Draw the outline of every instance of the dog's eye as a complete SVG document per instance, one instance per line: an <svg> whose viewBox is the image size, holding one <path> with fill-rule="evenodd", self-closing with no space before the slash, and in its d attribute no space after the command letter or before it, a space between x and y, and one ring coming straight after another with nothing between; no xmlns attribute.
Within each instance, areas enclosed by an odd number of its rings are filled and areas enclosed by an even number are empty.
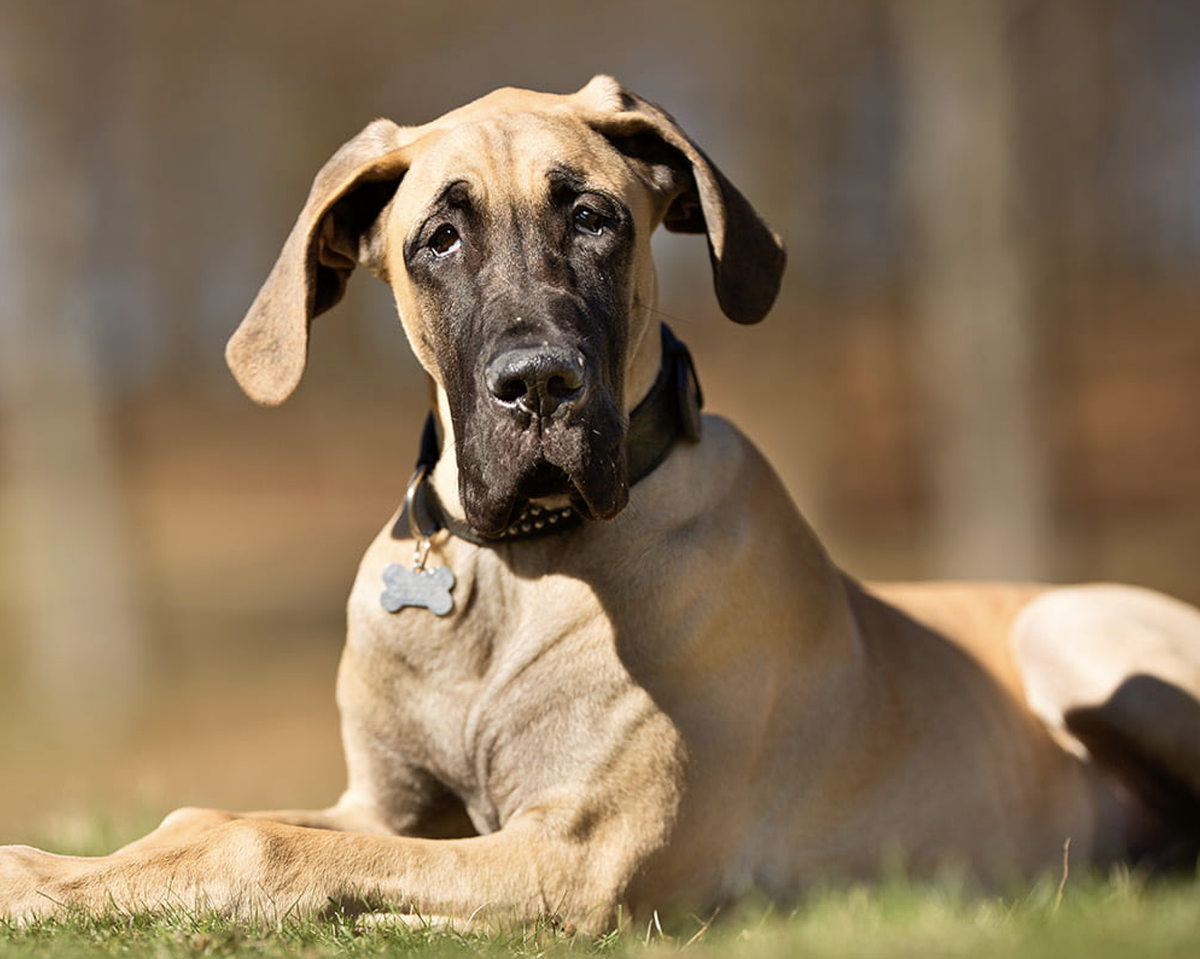
<svg viewBox="0 0 1200 959"><path fill-rule="evenodd" d="M603 232L608 223L608 218L602 214L589 207L581 205L575 208L572 215L575 228L582 233L593 236L600 236Z"/></svg>
<svg viewBox="0 0 1200 959"><path fill-rule="evenodd" d="M449 255L461 247L461 238L457 230L449 224L444 224L435 230L427 245L435 256L442 257Z"/></svg>

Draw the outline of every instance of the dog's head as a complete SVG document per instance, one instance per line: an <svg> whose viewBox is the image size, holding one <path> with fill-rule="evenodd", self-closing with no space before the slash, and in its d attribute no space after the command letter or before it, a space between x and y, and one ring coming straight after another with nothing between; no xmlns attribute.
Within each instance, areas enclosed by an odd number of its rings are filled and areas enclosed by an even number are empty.
<svg viewBox="0 0 1200 959"><path fill-rule="evenodd" d="M442 427L456 456L459 497L468 522L484 535L498 535L529 500L568 497L584 517L608 519L624 508L628 495L624 442L628 411L653 383L659 363L659 337L646 336L655 294L649 236L660 223L674 231L707 233L717 297L725 315L741 323L755 323L769 311L778 290L784 259L781 243L740 194L663 110L599 76L574 95L560 96L504 88L418 128L377 120L339 150L322 169L275 266L227 349L228 363L248 396L270 406L289 397L304 371L310 321L340 300L354 266L361 265L391 285L403 325L415 353L438 387Z"/></svg>

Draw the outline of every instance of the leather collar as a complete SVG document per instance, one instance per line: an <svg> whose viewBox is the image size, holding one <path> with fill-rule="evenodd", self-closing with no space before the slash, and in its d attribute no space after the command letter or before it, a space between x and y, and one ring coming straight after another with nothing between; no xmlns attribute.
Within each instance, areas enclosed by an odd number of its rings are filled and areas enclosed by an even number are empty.
<svg viewBox="0 0 1200 959"><path fill-rule="evenodd" d="M664 324L661 328L663 361L654 385L631 414L625 446L631 486L645 478L662 463L678 440L699 441L702 395L689 350ZM428 538L441 529L477 545L492 545L563 533L580 526L585 520L572 506L554 509L531 505L515 518L506 532L497 537L485 537L469 525L448 515L428 480L442 453L435 416L430 412L423 430L416 470L408 488L405 505L392 531L393 539Z"/></svg>

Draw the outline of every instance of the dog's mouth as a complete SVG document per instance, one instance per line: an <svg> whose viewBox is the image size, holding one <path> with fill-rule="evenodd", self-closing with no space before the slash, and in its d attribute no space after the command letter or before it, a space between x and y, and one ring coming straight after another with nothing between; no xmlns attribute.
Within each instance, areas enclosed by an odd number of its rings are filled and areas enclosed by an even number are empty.
<svg viewBox="0 0 1200 959"><path fill-rule="evenodd" d="M519 492L522 501L519 506L527 506L537 502L547 505L558 505L556 501L565 498L575 499L579 497L579 492L565 470L558 466L543 460L536 464L532 472L521 485Z"/></svg>
<svg viewBox="0 0 1200 959"><path fill-rule="evenodd" d="M571 510L585 520L607 519L616 515L624 504L624 496L615 499L607 489L601 498L594 491L580 485L560 466L541 460L519 485L501 528L512 534L526 518L540 509L547 511ZM472 523L476 528L483 532L477 523ZM501 520L499 512L495 521ZM494 532L485 535L499 535Z"/></svg>
<svg viewBox="0 0 1200 959"><path fill-rule="evenodd" d="M467 436L489 435L485 442L468 441L459 445L460 496L467 522L480 534L489 538L501 538L529 507L559 508L569 506L586 520L613 519L629 501L624 444L625 426L614 404L595 402L587 412L568 423L545 423L523 428L503 417L492 418L490 430L467 431Z"/></svg>
<svg viewBox="0 0 1200 959"><path fill-rule="evenodd" d="M569 508L586 520L604 520L614 518L626 505L628 494L622 463L615 462L605 471L607 482L598 477L574 476L562 467L542 459L507 489L493 487L476 496L464 495L463 504L468 523L484 537L501 538L535 506L553 510Z"/></svg>

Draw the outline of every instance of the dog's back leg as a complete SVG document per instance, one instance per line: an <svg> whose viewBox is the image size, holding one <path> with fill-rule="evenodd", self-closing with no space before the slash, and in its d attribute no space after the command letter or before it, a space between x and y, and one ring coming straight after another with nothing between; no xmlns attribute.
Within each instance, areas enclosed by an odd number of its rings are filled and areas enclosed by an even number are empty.
<svg viewBox="0 0 1200 959"><path fill-rule="evenodd" d="M1149 856L1155 863L1192 865L1200 848L1200 610L1163 595L1135 587L1094 585L1062 588L1042 595L1025 609L1014 626L1014 648L1031 708L1052 728L1089 753L1098 766L1134 795L1136 812L1127 806L1120 828L1131 854Z"/></svg>

